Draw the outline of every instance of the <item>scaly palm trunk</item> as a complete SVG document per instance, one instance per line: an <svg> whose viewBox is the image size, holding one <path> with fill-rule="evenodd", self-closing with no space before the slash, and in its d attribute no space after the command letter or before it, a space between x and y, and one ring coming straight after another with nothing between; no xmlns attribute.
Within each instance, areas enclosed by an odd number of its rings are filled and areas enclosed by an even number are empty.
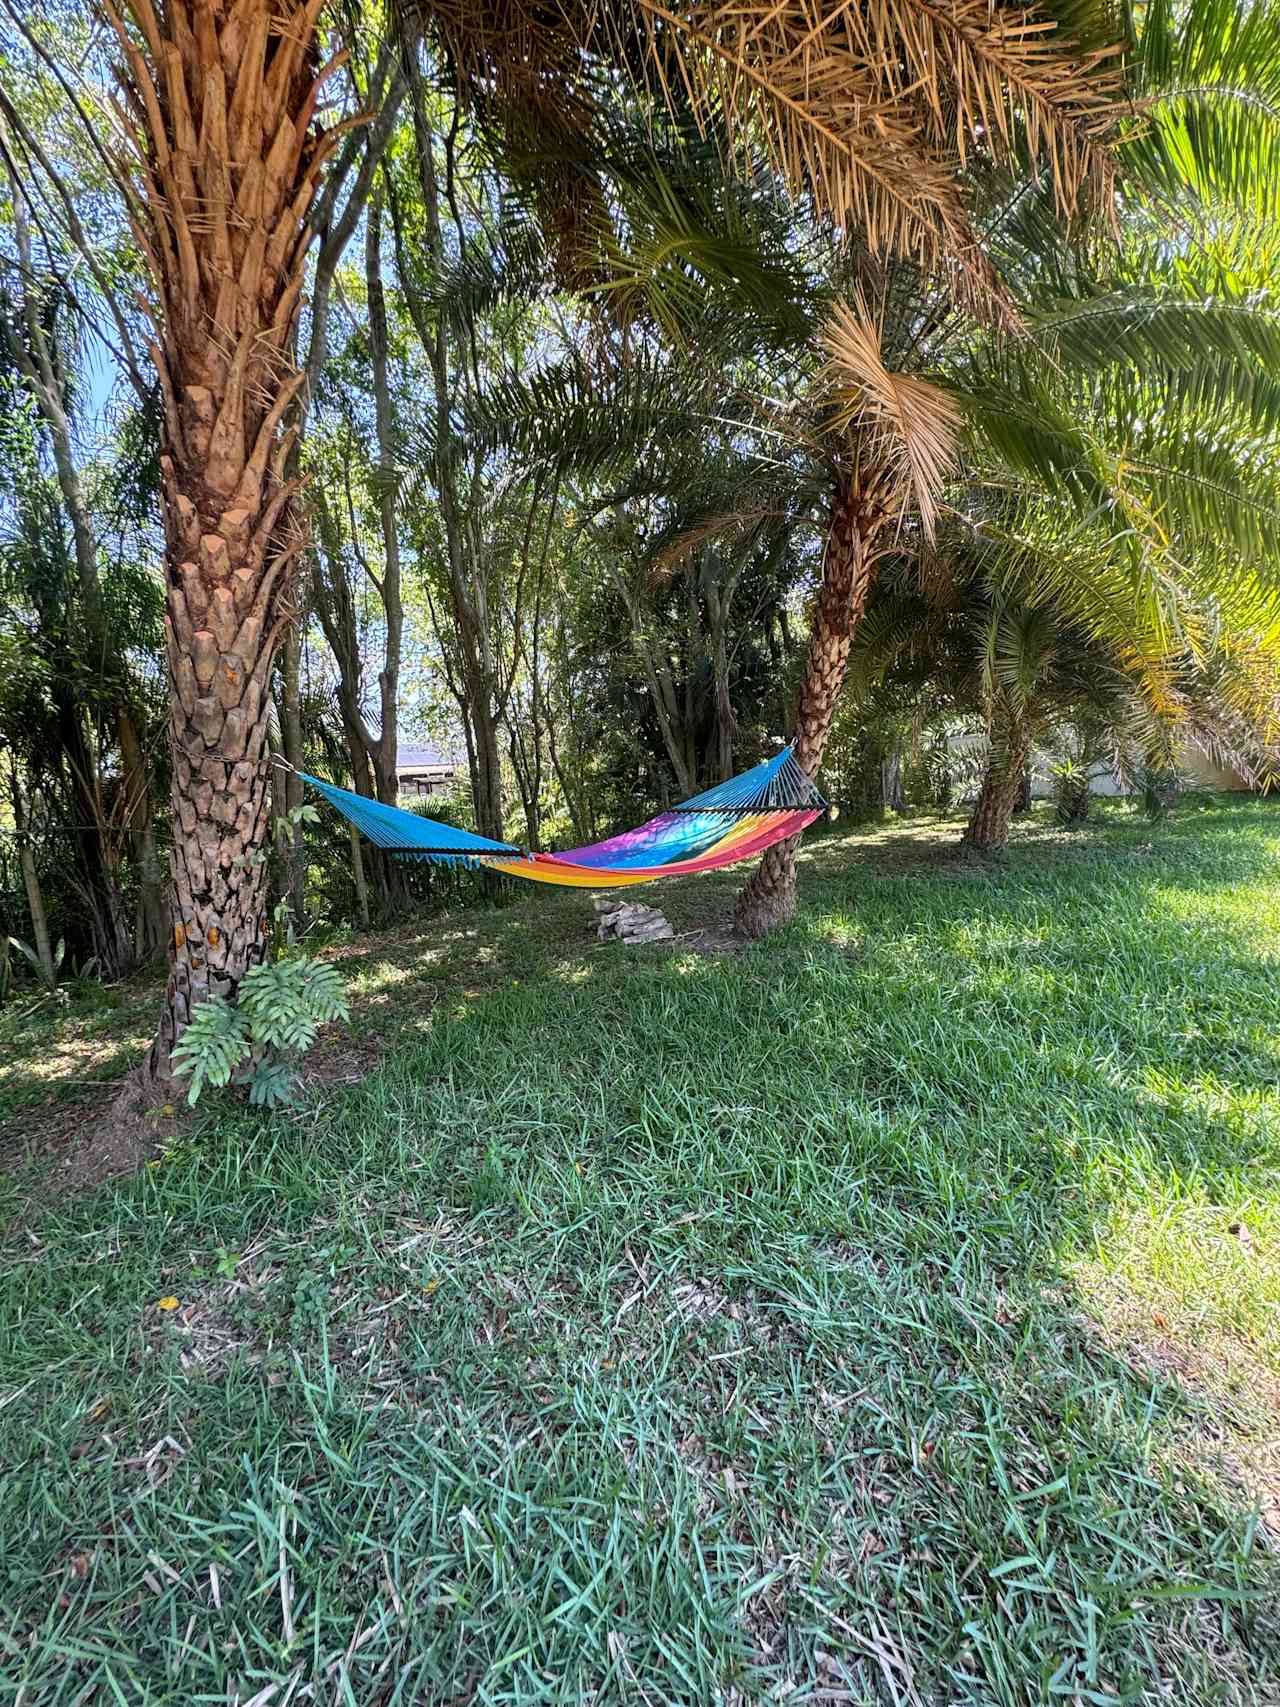
<svg viewBox="0 0 1280 1707"><path fill-rule="evenodd" d="M171 1052L195 1006L211 992L234 998L243 974L263 957L266 925L269 675L292 614L291 571L303 537L292 507L298 484L286 474L292 434L282 426L301 381L292 346L319 176L338 133L319 133L312 124L323 73L316 66L316 23L322 0L170 0L158 10L150 0L128 0L140 42L104 0L125 61L123 82L134 125L139 172L130 218L151 275L157 341L153 347L164 403L162 503L166 538L166 636L171 688L173 854L169 983L149 1071L161 1081L169 1077Z"/></svg>
<svg viewBox="0 0 1280 1707"><path fill-rule="evenodd" d="M795 733L795 756L806 774L814 778L821 763L844 678L852 639L866 607L877 564L875 545L885 516L879 503L852 489L839 492L831 516L824 561L823 579L814 610L810 645L799 694ZM795 861L799 838L791 838L768 849L738 898L734 918L735 930L751 939L762 936L794 915L796 900Z"/></svg>
<svg viewBox="0 0 1280 1707"><path fill-rule="evenodd" d="M976 854L987 855L1000 854L1007 846L1011 824L1023 785L1030 752L1030 742L1024 731L1015 726L994 738L980 791L962 839L964 846Z"/></svg>
<svg viewBox="0 0 1280 1707"><path fill-rule="evenodd" d="M1081 775L1068 778L1061 785L1057 813L1059 822L1072 826L1084 823L1089 819L1092 794L1088 770L1083 770Z"/></svg>

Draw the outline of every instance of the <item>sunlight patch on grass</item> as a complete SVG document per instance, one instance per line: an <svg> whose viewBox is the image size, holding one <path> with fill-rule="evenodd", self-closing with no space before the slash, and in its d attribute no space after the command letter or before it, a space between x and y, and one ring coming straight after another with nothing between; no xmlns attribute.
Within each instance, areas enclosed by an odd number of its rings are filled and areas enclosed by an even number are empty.
<svg viewBox="0 0 1280 1707"><path fill-rule="evenodd" d="M1260 1201L1246 1194L1233 1203L1209 1202L1198 1194L1174 1197L1156 1195L1136 1209L1118 1210L1097 1233L1094 1252L1071 1269L1089 1293L1130 1300L1135 1308L1182 1324L1199 1342L1214 1336L1249 1349L1254 1357L1270 1360L1280 1377L1280 1208L1275 1201Z"/></svg>
<svg viewBox="0 0 1280 1707"><path fill-rule="evenodd" d="M1156 1379L1177 1379L1200 1405L1208 1425L1191 1444L1194 1452L1256 1500L1280 1543L1280 1225L1280 1205L1247 1197L1229 1205L1195 1196L1159 1198L1113 1215L1098 1232L1094 1251L1067 1266L1085 1307L1095 1316L1107 1344Z"/></svg>
<svg viewBox="0 0 1280 1707"><path fill-rule="evenodd" d="M865 942L865 930L861 921L853 914L843 911L836 912L824 910L809 914L805 920L808 934L812 939L846 951L863 947Z"/></svg>
<svg viewBox="0 0 1280 1707"><path fill-rule="evenodd" d="M668 963L672 972L681 977L689 977L697 974L701 968L702 962L699 956L686 951L673 954L669 956Z"/></svg>
<svg viewBox="0 0 1280 1707"><path fill-rule="evenodd" d="M411 963L393 962L385 959L364 967L349 978L349 989L352 999L358 1001L393 992L398 988L418 981L425 969L441 962L445 957L443 950L423 948L416 952Z"/></svg>
<svg viewBox="0 0 1280 1707"><path fill-rule="evenodd" d="M594 966L580 959L572 959L552 963L547 970L559 983L573 987L586 986L594 976Z"/></svg>

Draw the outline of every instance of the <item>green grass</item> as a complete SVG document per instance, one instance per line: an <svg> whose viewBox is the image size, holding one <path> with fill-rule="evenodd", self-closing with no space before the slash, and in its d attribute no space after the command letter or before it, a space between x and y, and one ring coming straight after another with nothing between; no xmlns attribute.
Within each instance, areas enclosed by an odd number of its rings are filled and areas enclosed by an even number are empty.
<svg viewBox="0 0 1280 1707"><path fill-rule="evenodd" d="M359 1035L393 1042L379 1070L266 1122L221 1111L140 1176L11 1228L0 1312L0 1700L16 1703L803 1703L1272 1703L1280 1699L1280 1426L1280 985L1280 809L1222 804L1155 830L1122 812L1071 838L1027 829L999 872L955 868L899 830L827 837L807 859L801 916L780 938L739 957L593 944L583 896L536 896L349 953ZM7 1037L9 1113L27 1106L72 1013ZM682 930L725 910L729 877L666 887L658 898Z"/></svg>

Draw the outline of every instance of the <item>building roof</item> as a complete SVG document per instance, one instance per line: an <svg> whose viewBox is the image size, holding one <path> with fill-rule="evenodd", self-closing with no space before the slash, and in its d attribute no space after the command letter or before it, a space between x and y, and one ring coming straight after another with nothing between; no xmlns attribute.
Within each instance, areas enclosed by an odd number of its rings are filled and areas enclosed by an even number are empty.
<svg viewBox="0 0 1280 1707"><path fill-rule="evenodd" d="M400 744L397 753L397 771L435 769L456 770L459 762L456 758L431 745Z"/></svg>

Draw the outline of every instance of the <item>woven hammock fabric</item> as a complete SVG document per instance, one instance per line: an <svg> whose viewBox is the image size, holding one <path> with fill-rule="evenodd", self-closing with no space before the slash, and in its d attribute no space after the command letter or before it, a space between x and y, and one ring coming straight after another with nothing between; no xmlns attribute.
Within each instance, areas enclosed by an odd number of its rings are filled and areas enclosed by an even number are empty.
<svg viewBox="0 0 1280 1707"><path fill-rule="evenodd" d="M390 807L301 773L372 842L407 858L478 865L529 881L594 888L640 884L664 877L700 873L759 854L774 843L798 834L819 816L827 804L787 748L775 757L660 814L636 828L592 844L555 854L526 854L514 845L496 842L395 807Z"/></svg>

